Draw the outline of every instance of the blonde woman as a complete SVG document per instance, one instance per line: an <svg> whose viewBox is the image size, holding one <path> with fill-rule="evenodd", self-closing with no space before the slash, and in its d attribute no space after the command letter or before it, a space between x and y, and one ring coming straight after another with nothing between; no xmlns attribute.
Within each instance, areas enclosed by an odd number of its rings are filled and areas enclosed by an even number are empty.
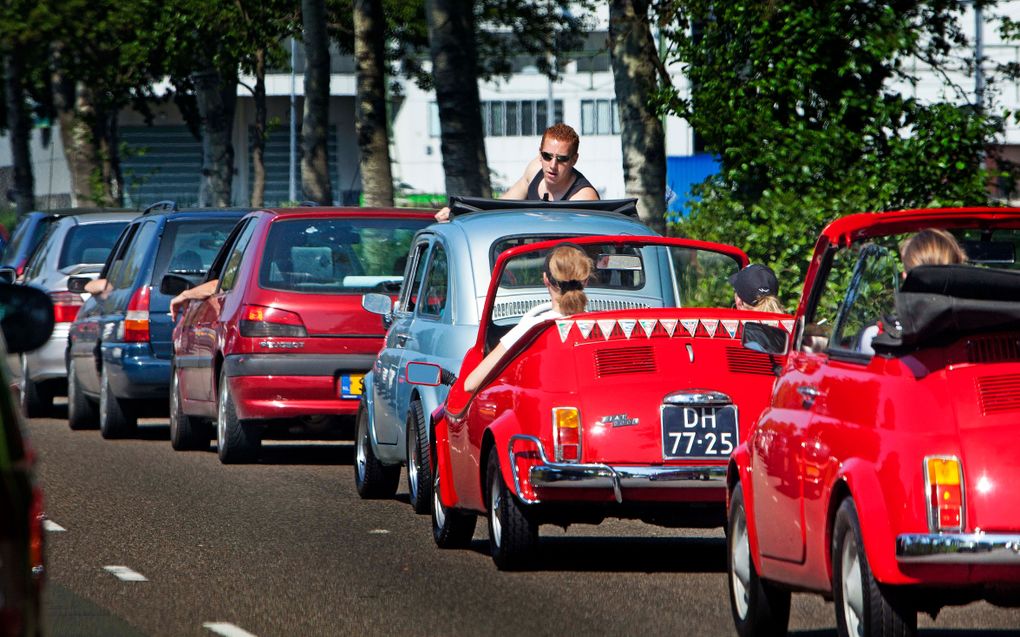
<svg viewBox="0 0 1020 637"><path fill-rule="evenodd" d="M472 392L479 388L481 383L502 357L517 341L529 329L540 322L577 314L585 310L587 298L584 292L584 285L592 274L593 264L590 258L577 246L569 245L560 245L547 254L543 271L543 281L550 296L550 302L538 305L523 316L518 324L511 329L468 376L463 386L467 392Z"/></svg>
<svg viewBox="0 0 1020 637"><path fill-rule="evenodd" d="M736 309L780 313L785 313L778 299L778 281L772 270L766 266L759 264L751 264L729 277L729 281L734 289L734 304Z"/></svg>
<svg viewBox="0 0 1020 637"><path fill-rule="evenodd" d="M900 246L901 259L905 273L920 265L937 265L960 264L966 262L966 254L951 233L943 229L927 228L916 233L905 239Z"/></svg>

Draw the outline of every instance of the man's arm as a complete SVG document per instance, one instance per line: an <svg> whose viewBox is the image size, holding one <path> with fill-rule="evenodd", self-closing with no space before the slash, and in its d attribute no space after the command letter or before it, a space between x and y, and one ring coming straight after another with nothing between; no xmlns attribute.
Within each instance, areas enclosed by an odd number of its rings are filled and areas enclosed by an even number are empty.
<svg viewBox="0 0 1020 637"><path fill-rule="evenodd" d="M526 199L529 187L531 182L541 169L541 159L537 155L527 166L521 178L516 182L499 197L501 199L511 199L522 200Z"/></svg>
<svg viewBox="0 0 1020 637"><path fill-rule="evenodd" d="M596 190L591 187L585 187L572 195L568 200L599 200L600 198Z"/></svg>

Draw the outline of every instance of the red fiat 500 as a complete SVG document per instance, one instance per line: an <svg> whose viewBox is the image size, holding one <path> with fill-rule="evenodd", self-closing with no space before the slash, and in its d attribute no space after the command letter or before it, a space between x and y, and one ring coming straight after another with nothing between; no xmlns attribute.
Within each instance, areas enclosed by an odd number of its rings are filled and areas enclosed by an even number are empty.
<svg viewBox="0 0 1020 637"><path fill-rule="evenodd" d="M462 379L454 382L444 408L435 413L434 458L437 465L433 519L434 539L440 547L460 546L470 541L477 515L488 515L492 555L500 569L524 566L533 558L540 524L598 523L605 517L628 517L656 524L710 527L725 523L725 465L753 417L763 409L779 358L741 348L739 339L746 321L762 321L792 327L789 316L731 309L734 292L727 279L748 261L737 248L689 240L648 237L602 237L573 239L591 256L596 270L584 290L591 304L622 309L578 314L536 324L514 344L473 394L465 393ZM543 257L558 242L546 242L507 250L497 260L476 342L465 358L461 373L464 377L527 311L550 297L542 282ZM420 362L407 367L410 383L440 383L439 369Z"/></svg>
<svg viewBox="0 0 1020 637"><path fill-rule="evenodd" d="M432 212L401 210L291 208L253 212L239 221L210 268L208 280L219 280L215 292L203 301L190 301L174 331L174 355L170 394L171 443L175 449L207 448L211 432L208 421L215 423L219 458L224 462L250 462L257 458L262 438L299 433L315 437L337 435L337 416L355 415L362 392L362 378L372 365L385 333L379 317L362 309L361 297L368 290L395 294L400 287L411 240L416 231L433 221Z"/></svg>
<svg viewBox="0 0 1020 637"><path fill-rule="evenodd" d="M819 237L798 310L788 360L780 371L770 403L734 455L729 472L729 577L733 615L740 635L785 633L792 589L813 591L834 599L840 635L909 635L916 632L917 611L935 614L941 607L981 599L1007 606L1020 606L1020 357L1020 279L1015 250L1020 241L1020 209L994 209L917 210L848 216L830 224ZM760 325L743 340L778 355L786 350L785 333L772 342L754 338L772 330Z"/></svg>

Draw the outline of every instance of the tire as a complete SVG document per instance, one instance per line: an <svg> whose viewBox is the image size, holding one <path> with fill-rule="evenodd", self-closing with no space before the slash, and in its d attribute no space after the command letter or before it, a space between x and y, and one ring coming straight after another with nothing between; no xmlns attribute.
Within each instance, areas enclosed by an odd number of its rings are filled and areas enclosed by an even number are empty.
<svg viewBox="0 0 1020 637"><path fill-rule="evenodd" d="M374 454L371 444L368 416L363 402L357 414L356 433L355 480L357 491L362 499L378 499L391 498L395 495L399 483L400 473L400 465L388 466L382 464Z"/></svg>
<svg viewBox="0 0 1020 637"><path fill-rule="evenodd" d="M109 379L108 368L104 365L101 372L100 387L99 416L99 426L102 437L108 439L124 438L134 435L137 430L137 418L125 409L123 402L114 395Z"/></svg>
<svg viewBox="0 0 1020 637"><path fill-rule="evenodd" d="M538 525L530 520L518 499L506 486L500 468L497 451L494 449L490 452L487 464L488 506L488 523L491 554L495 563L500 570L516 570L530 566L537 551L538 537Z"/></svg>
<svg viewBox="0 0 1020 637"><path fill-rule="evenodd" d="M208 450L211 434L209 427L202 419L189 416L183 412L178 374L176 368L171 368L170 399L170 413L169 417L170 429L170 440L172 448L177 451L196 450Z"/></svg>
<svg viewBox="0 0 1020 637"><path fill-rule="evenodd" d="M791 603L791 591L778 588L758 576L750 552L746 515L742 493L742 487L738 484L731 497L727 529L728 584L731 609L737 633L741 637L761 636L766 637L787 635Z"/></svg>
<svg viewBox="0 0 1020 637"><path fill-rule="evenodd" d="M52 409L53 396L48 387L43 384L32 381L30 377L27 356L21 356L21 403L22 413L29 418L47 417Z"/></svg>
<svg viewBox="0 0 1020 637"><path fill-rule="evenodd" d="M477 521L477 515L446 508L440 500L440 481L438 467L435 472L435 479L433 485L432 523L434 540L437 546L443 549L464 548L468 546L472 540Z"/></svg>
<svg viewBox="0 0 1020 637"><path fill-rule="evenodd" d="M416 400L411 403L406 423L407 461L407 477L409 497L413 510L418 514L426 514L431 513L432 501L432 478L429 457L429 444L424 413L420 401Z"/></svg>
<svg viewBox="0 0 1020 637"><path fill-rule="evenodd" d="M219 378L217 408L217 440L218 456L222 464L233 464L252 463L257 461L261 446L261 441L256 428L238 419L235 404L232 397L225 372L221 372Z"/></svg>
<svg viewBox="0 0 1020 637"><path fill-rule="evenodd" d="M871 573L861 537L859 519L852 498L847 498L839 505L834 522L832 540L832 568L834 604L836 610L838 634L844 637L863 635L874 637L909 637L917 634L917 612L896 598L893 590L878 583Z"/></svg>
<svg viewBox="0 0 1020 637"><path fill-rule="evenodd" d="M78 380L75 361L72 357L68 362L68 426L73 430L95 429L99 427L97 405L83 393Z"/></svg>

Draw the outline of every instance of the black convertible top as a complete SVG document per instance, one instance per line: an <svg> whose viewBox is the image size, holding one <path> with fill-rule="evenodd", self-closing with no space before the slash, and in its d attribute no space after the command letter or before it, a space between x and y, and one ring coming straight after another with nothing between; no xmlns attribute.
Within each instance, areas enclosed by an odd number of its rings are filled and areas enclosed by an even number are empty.
<svg viewBox="0 0 1020 637"><path fill-rule="evenodd" d="M596 200L569 200L547 201L520 200L504 199L490 199L459 196L454 195L449 198L449 204L451 215L463 214L473 212L505 210L577 210L599 212L611 212L637 218L636 199Z"/></svg>
<svg viewBox="0 0 1020 637"><path fill-rule="evenodd" d="M895 353L923 345L949 342L965 334L1020 328L1020 272L1016 271L965 265L940 265L936 266L918 266L910 271L895 297L896 317L885 321L885 331L874 338L872 345L877 352Z"/></svg>

